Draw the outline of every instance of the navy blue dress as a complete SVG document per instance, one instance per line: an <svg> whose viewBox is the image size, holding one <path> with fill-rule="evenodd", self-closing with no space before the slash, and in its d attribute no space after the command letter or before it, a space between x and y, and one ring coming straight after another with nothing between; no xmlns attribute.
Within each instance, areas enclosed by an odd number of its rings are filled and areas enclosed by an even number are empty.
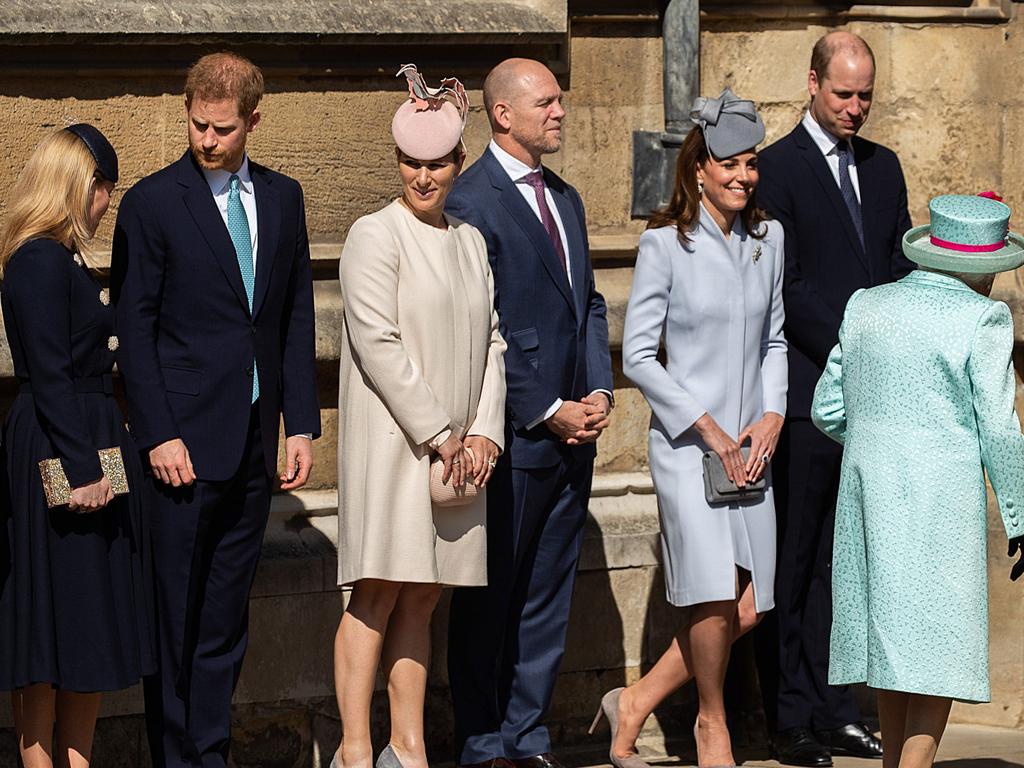
<svg viewBox="0 0 1024 768"><path fill-rule="evenodd" d="M13 253L0 286L0 301L19 390L3 427L1 476L5 486L0 509L0 689L13 689L44 682L64 691L89 692L123 689L156 669L149 618L151 582L148 572L148 545L140 497L144 489L140 461L112 392L110 376L115 360L114 311L100 285L68 249L51 239L36 239ZM131 491L96 513L73 513L65 506L47 509L37 462L59 456L72 488L97 480L102 474L96 451L118 445L122 448Z"/></svg>

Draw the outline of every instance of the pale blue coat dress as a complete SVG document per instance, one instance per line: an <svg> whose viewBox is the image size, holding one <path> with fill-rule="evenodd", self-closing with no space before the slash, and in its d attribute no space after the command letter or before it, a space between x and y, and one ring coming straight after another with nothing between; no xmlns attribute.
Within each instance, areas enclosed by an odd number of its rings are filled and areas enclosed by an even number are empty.
<svg viewBox="0 0 1024 768"><path fill-rule="evenodd" d="M1024 535L1024 439L1014 407L1015 384L1011 361L1013 326L1008 306L978 294L953 276L918 270L895 283L856 292L848 303L838 343L816 388L811 415L819 429L845 445L835 525L832 590L833 606L829 682L835 685L863 682L875 688L977 701L989 701L985 470L995 491L1008 537Z"/></svg>
<svg viewBox="0 0 1024 768"><path fill-rule="evenodd" d="M760 240L749 235L738 217L728 240L703 206L698 225L690 234L690 244L682 245L673 226L649 230L641 236L625 323L623 345L623 372L638 385L653 410L649 438L649 462L659 504L662 558L668 602L680 606L736 598L736 565L751 572L758 612L774 607L776 525L771 477L764 499L755 503L708 506L704 494L702 456L707 448L691 425L707 411L733 438L767 411L785 414L788 376L782 293L784 255L782 225L765 221L766 235ZM664 366L656 357L663 336L666 358Z"/></svg>

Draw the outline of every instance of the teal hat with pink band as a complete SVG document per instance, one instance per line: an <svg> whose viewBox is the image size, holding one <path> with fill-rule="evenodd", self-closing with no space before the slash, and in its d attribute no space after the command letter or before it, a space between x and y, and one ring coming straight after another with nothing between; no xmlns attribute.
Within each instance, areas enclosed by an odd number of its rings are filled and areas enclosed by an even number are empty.
<svg viewBox="0 0 1024 768"><path fill-rule="evenodd" d="M903 236L903 251L907 257L921 266L942 271L982 274L1013 270L1024 264L1024 237L1009 231L1010 208L993 193L988 192L978 195L944 195L933 198L929 204L930 224L913 228Z"/></svg>

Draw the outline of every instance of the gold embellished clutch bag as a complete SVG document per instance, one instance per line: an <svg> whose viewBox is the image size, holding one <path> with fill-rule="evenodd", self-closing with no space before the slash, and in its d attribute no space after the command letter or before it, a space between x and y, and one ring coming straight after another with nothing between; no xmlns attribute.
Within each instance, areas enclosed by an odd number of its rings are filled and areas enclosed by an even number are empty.
<svg viewBox="0 0 1024 768"><path fill-rule="evenodd" d="M59 458L39 461L39 468L48 509L67 504L71 501L71 488ZM98 454L103 474L110 481L112 492L116 496L128 493L129 489L123 458L120 447L114 447L99 450Z"/></svg>

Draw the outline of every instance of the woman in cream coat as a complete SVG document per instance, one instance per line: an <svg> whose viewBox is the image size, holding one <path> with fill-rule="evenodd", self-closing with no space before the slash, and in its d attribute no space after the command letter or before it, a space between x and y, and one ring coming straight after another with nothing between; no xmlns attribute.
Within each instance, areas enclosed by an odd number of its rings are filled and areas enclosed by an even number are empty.
<svg viewBox="0 0 1024 768"><path fill-rule="evenodd" d="M641 239L624 329L623 369L644 393L653 411L649 441L649 461L659 503L662 552L668 602L693 609L658 663L634 685L606 693L601 708L613 726L611 761L622 768L644 768L634 744L646 718L668 695L695 676L699 700L699 717L694 729L699 765L734 765L721 692L731 644L773 606L776 526L771 482L761 500L710 506L705 499L701 456L708 450L716 451L737 486L758 480L766 472L784 417L787 387L787 363L781 294L784 256L782 228L756 210L757 158L754 148L764 137L764 127L753 105L726 90L718 99L699 99L691 116L698 125L683 143L676 169L676 189L668 209L655 213ZM751 440L750 458L744 462L739 444ZM667 354L665 364L657 358L662 336Z"/></svg>
<svg viewBox="0 0 1024 768"><path fill-rule="evenodd" d="M345 735L334 765L364 768L372 761L369 714L378 662L383 661L391 708L391 742L377 761L382 768L427 768L423 737L423 709L431 616L443 586L486 585L485 488L468 505L439 508L430 502L430 467L432 459L443 458L447 482L485 486L503 444L505 383L503 357L505 349L493 304L493 286L484 238L476 229L443 213L445 199L464 161L461 139L465 100L460 84L434 98L413 68L409 73L411 98L398 109L393 125L403 196L378 212L359 219L349 231L339 266L344 312L339 383L339 583L353 589L335 641L336 691Z"/></svg>

